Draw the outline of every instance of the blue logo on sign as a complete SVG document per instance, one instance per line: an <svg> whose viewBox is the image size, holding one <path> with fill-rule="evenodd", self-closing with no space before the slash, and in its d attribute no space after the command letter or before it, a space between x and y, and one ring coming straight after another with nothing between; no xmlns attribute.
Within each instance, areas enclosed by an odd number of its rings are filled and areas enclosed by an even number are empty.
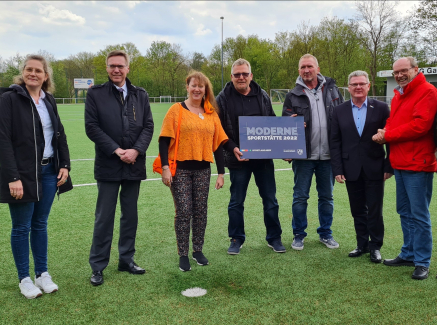
<svg viewBox="0 0 437 325"><path fill-rule="evenodd" d="M87 85L91 85L92 84L92 80L88 80L87 83Z"/></svg>

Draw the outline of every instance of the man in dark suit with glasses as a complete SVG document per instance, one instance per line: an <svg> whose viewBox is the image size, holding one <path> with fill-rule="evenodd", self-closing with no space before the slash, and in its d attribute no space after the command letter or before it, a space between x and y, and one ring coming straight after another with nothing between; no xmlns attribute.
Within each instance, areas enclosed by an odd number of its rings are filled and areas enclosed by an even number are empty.
<svg viewBox="0 0 437 325"><path fill-rule="evenodd" d="M330 141L331 163L334 177L338 183L346 183L349 198L351 213L354 219L357 247L349 253L349 257L357 257L370 252L370 260L375 263L381 263L380 250L383 244L384 230L383 213L384 182L394 174L388 158L389 151L385 152L384 147L372 141L372 137L378 130L384 128L390 112L387 104L367 97L370 87L368 75L365 71L353 71L348 77L349 91L352 99L338 106L334 110L331 125L331 137Z"/></svg>

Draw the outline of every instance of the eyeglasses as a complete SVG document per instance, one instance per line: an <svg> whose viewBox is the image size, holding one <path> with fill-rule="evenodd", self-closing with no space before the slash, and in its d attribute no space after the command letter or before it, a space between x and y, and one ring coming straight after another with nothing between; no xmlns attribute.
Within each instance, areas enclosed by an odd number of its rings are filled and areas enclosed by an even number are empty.
<svg viewBox="0 0 437 325"><path fill-rule="evenodd" d="M394 76L394 77L400 74L400 75L404 75L407 74L410 69L414 69L414 67L411 67L407 69L403 69L398 71L394 71L392 72L392 76Z"/></svg>
<svg viewBox="0 0 437 325"><path fill-rule="evenodd" d="M126 66L127 65L108 65L107 67L112 70L115 70L117 68L120 70L124 69Z"/></svg>
<svg viewBox="0 0 437 325"><path fill-rule="evenodd" d="M42 74L44 73L44 70L43 70L36 68L27 67L26 66L25 71L29 73Z"/></svg>
<svg viewBox="0 0 437 325"><path fill-rule="evenodd" d="M234 78L238 78L237 79L241 77L242 75L244 78L248 78L250 74L251 73L234 73L236 74L232 74Z"/></svg>
<svg viewBox="0 0 437 325"><path fill-rule="evenodd" d="M358 86L362 88L366 86L368 83L352 83L354 84L349 84L349 86L353 88L357 88Z"/></svg>

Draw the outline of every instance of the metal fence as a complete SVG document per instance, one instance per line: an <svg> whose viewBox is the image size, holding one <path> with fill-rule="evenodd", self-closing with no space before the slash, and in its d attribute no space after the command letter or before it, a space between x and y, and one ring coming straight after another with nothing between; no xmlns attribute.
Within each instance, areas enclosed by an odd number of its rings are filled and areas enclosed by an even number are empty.
<svg viewBox="0 0 437 325"><path fill-rule="evenodd" d="M377 100L387 103L389 107L390 107L393 96L368 96L368 98L376 99ZM283 100L282 102L281 99L276 96L271 98L272 100L272 104L283 104ZM351 99L350 94L348 93L346 93L344 97L345 102L346 101Z"/></svg>
<svg viewBox="0 0 437 325"><path fill-rule="evenodd" d="M55 98L57 104L76 104L85 103L85 98Z"/></svg>
<svg viewBox="0 0 437 325"><path fill-rule="evenodd" d="M169 100L170 101L160 101L164 98L156 97L149 97L150 104L151 103L174 103L183 101L187 99L187 97L177 97L165 98ZM56 99L56 103L61 104L81 104L85 103L86 98L54 98ZM370 98L376 99L383 102L387 103L390 107L393 97L391 96L367 96ZM344 99L349 101L350 97L350 96L348 92L344 94ZM283 102L276 101L272 103L275 104L282 104Z"/></svg>
<svg viewBox="0 0 437 325"><path fill-rule="evenodd" d="M150 104L151 103L174 103L183 101L187 99L187 97L168 97L164 98L158 97L149 97ZM86 99L87 98L55 98L57 104L81 104L85 103Z"/></svg>
<svg viewBox="0 0 437 325"><path fill-rule="evenodd" d="M387 103L390 107L393 96L368 96L368 98L370 98L378 100ZM339 87L339 88L342 93L344 100L350 100L351 98L350 94L347 87Z"/></svg>
<svg viewBox="0 0 437 325"><path fill-rule="evenodd" d="M389 107L391 104L391 102L393 98L393 96L368 96L368 98L372 98L383 102L387 103Z"/></svg>

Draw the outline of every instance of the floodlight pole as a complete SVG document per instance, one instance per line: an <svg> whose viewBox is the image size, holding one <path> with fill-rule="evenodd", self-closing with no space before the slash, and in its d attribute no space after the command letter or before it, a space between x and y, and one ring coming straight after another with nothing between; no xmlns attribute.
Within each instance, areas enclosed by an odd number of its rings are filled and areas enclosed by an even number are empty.
<svg viewBox="0 0 437 325"><path fill-rule="evenodd" d="M221 84L223 90L224 85L224 81L223 64L223 24L224 16L220 17L220 18L222 22L222 26L221 41L221 68L222 80Z"/></svg>

